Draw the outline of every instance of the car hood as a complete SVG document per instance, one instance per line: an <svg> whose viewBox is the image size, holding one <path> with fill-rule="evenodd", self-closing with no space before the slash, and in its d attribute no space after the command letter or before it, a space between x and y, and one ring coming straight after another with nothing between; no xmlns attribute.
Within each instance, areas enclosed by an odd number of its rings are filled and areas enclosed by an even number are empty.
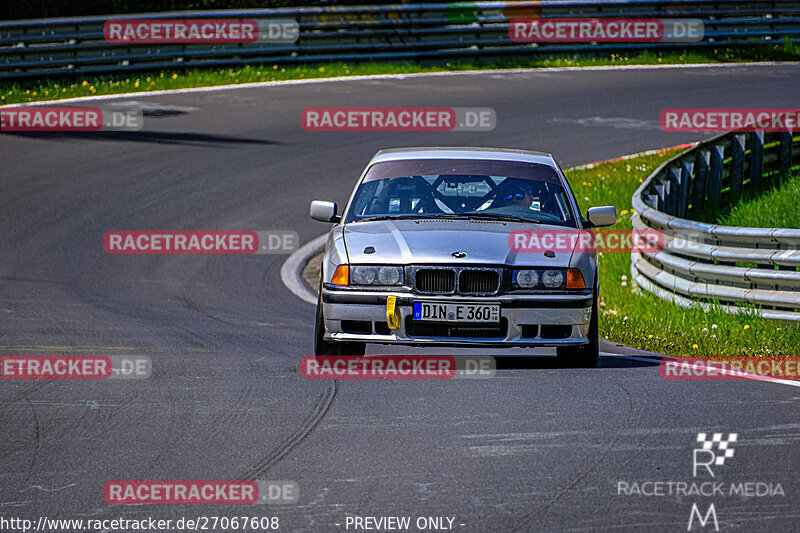
<svg viewBox="0 0 800 533"><path fill-rule="evenodd" d="M545 256L544 250L518 253L511 249L509 238L512 232L520 230L552 231L562 233L578 232L578 229L542 224L527 224L510 222L436 219L377 221L345 224L344 238L349 260L351 264L482 264L561 267L566 269L569 265L573 250L554 250L555 255L551 257ZM452 255L456 252L467 252L464 258L456 258ZM375 249L374 253L364 252L370 247Z"/></svg>

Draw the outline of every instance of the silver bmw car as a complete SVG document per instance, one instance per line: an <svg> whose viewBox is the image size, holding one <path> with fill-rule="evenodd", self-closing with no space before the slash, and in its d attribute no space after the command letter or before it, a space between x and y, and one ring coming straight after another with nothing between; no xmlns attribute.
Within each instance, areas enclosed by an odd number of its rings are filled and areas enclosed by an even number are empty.
<svg viewBox="0 0 800 533"><path fill-rule="evenodd" d="M584 219L563 172L550 154L508 149L468 148L405 148L379 151L367 165L341 214L333 202L312 201L310 218L334 224L329 233L322 263L316 315L315 355L364 355L366 343L432 346L497 347L555 347L561 363L573 366L596 366L598 358L598 274L596 252L576 236L592 233L590 228L615 224L617 210L611 206L589 208Z"/></svg>

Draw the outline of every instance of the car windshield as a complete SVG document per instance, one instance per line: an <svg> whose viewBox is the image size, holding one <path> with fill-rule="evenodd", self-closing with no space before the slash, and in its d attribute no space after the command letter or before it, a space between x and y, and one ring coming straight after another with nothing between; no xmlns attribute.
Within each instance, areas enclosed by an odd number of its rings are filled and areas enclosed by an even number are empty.
<svg viewBox="0 0 800 533"><path fill-rule="evenodd" d="M420 159L377 163L371 166L353 198L345 220L351 222L386 219L415 218L492 218L515 221L553 224L574 227L576 223L567 195L555 170L548 166L532 163L486 160L469 160Z"/></svg>

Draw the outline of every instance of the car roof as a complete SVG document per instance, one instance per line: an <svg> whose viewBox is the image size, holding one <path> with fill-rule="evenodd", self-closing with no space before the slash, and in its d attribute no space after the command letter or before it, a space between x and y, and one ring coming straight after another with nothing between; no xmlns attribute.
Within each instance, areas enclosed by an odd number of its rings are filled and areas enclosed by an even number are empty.
<svg viewBox="0 0 800 533"><path fill-rule="evenodd" d="M370 164L381 162L411 159L465 159L511 161L534 163L556 168L556 164L552 155L544 152L497 148L469 147L411 147L409 148L397 148L381 150L374 156Z"/></svg>

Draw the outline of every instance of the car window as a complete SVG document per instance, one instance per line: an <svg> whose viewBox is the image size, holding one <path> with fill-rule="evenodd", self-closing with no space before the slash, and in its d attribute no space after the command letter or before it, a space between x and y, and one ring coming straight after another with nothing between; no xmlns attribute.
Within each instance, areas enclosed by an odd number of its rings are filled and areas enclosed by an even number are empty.
<svg viewBox="0 0 800 533"><path fill-rule="evenodd" d="M514 162L482 161L414 160L379 163L371 167L354 196L346 217L346 223L387 217L400 218L469 215L518 217L544 223L573 226L575 222L568 197L555 171L548 166ZM469 169L471 173L461 173Z"/></svg>

